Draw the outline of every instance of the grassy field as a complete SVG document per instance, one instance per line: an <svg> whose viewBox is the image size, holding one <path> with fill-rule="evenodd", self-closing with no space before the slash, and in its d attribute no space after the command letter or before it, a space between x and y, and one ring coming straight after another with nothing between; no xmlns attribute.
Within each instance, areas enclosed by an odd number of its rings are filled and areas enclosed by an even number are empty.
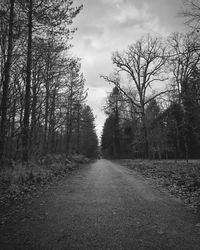
<svg viewBox="0 0 200 250"><path fill-rule="evenodd" d="M124 159L122 160L118 160L119 163L142 174L144 177L154 181L158 187L162 187L166 188L169 192L177 197L181 198L184 202L188 206L193 209L193 211L200 214L200 160L191 160L187 163L188 162L180 160L176 162L172 160L155 161L141 160L134 160Z"/></svg>

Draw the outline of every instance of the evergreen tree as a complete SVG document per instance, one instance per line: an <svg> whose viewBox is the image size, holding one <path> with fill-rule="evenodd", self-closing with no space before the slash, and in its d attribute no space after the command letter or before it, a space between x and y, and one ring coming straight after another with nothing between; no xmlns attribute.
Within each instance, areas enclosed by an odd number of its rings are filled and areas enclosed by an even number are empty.
<svg viewBox="0 0 200 250"><path fill-rule="evenodd" d="M115 119L113 115L111 113L106 120L104 124L103 129L101 140L101 147L103 156L107 157L109 156L113 156L114 154L114 137Z"/></svg>
<svg viewBox="0 0 200 250"><path fill-rule="evenodd" d="M96 134L94 120L94 116L90 106L86 105L83 108L81 123L80 132L80 153L88 157L97 157L98 151L98 139Z"/></svg>

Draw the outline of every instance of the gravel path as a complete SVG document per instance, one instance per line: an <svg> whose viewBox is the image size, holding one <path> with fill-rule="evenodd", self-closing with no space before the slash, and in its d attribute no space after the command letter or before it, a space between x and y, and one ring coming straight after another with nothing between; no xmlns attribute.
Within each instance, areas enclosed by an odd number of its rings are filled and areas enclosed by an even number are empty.
<svg viewBox="0 0 200 250"><path fill-rule="evenodd" d="M134 250L140 249L157 250L157 249L184 250L200 249L200 228L197 217L187 210L181 202L168 194L157 190L151 185L145 179L135 172L124 167L113 163L107 160L99 160L94 163L86 166L61 181L56 185L47 190L40 196L34 198L31 202L27 202L4 224L0 226L0 249L35 249L33 250L46 249L87 250L94 249L105 250L103 249L123 250L127 249Z"/></svg>

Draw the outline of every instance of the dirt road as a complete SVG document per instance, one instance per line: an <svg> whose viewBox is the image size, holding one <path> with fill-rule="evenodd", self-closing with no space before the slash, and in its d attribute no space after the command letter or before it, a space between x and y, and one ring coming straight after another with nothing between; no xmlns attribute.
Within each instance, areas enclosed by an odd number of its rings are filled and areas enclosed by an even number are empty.
<svg viewBox="0 0 200 250"><path fill-rule="evenodd" d="M182 203L163 192L157 190L140 176L136 173L123 167L106 160L99 160L94 163L84 167L75 173L59 182L56 186L53 186L39 197L34 198L30 205L28 202L17 213L0 228L0 249L53 249L57 250L62 249L70 250L111 249L115 250L122 249L131 249L135 250L139 249L158 250L156 249L185 250L200 249L200 228L198 225L198 218L185 209Z"/></svg>

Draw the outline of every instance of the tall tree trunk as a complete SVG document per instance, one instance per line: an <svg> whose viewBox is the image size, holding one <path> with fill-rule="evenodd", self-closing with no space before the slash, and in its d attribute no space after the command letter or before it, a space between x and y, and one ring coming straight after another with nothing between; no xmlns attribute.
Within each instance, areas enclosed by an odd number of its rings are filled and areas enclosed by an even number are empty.
<svg viewBox="0 0 200 250"><path fill-rule="evenodd" d="M77 149L76 150L78 155L80 152L80 105L81 105L79 101L78 100L77 107Z"/></svg>
<svg viewBox="0 0 200 250"><path fill-rule="evenodd" d="M29 4L28 23L28 43L27 60L26 79L25 106L23 123L22 140L22 158L23 162L27 162L29 157L29 126L30 108L31 88L31 76L32 56L32 18L33 4L33 0L29 0Z"/></svg>
<svg viewBox="0 0 200 250"><path fill-rule="evenodd" d="M177 162L177 159L180 158L180 145L179 134L179 130L177 122L176 121L175 128L176 134L175 138L176 136L175 140L176 138L175 147L175 162Z"/></svg>
<svg viewBox="0 0 200 250"><path fill-rule="evenodd" d="M10 0L10 8L9 27L8 45L7 60L5 64L4 71L3 91L2 97L1 108L1 119L0 138L0 161L3 161L4 155L5 145L6 125L7 110L8 98L8 92L10 77L10 71L12 60L13 40L13 32L14 12L14 8L15 0Z"/></svg>
<svg viewBox="0 0 200 250"><path fill-rule="evenodd" d="M15 125L16 109L16 100L15 98L13 102L12 113L12 117L11 121L12 119L11 126L11 136L10 143L10 147L9 152L10 150L9 154L11 159L12 159L14 155L13 150L14 149L13 145L15 133Z"/></svg>
<svg viewBox="0 0 200 250"><path fill-rule="evenodd" d="M121 157L120 156L120 142L119 127L119 115L118 104L118 100L116 100L115 109L115 121L114 136L114 156L117 158Z"/></svg>
<svg viewBox="0 0 200 250"><path fill-rule="evenodd" d="M32 95L33 93L31 112L31 117L30 134L30 144L31 154L34 153L35 144L36 138L36 125L37 121L36 116L37 100L37 87L36 78L35 76L33 80Z"/></svg>
<svg viewBox="0 0 200 250"><path fill-rule="evenodd" d="M50 71L50 41L48 41L48 48L46 65L46 73L45 88L46 92L45 109L45 116L44 133L43 148L43 152L45 155L48 151L48 132L49 114L49 108L50 90L50 75L49 77Z"/></svg>
<svg viewBox="0 0 200 250"><path fill-rule="evenodd" d="M71 141L72 129L72 115L73 115L72 113L73 109L72 104L73 106L73 89L72 82L70 88L70 93L67 113L67 117L66 130L66 156L68 156L70 152Z"/></svg>
<svg viewBox="0 0 200 250"><path fill-rule="evenodd" d="M68 118L66 126L66 144L65 146L66 156L68 156L70 152L71 141L72 127L72 119L71 108L70 108L68 116Z"/></svg>
<svg viewBox="0 0 200 250"><path fill-rule="evenodd" d="M48 134L48 128L49 112L49 96L50 98L49 84L48 79L45 85L46 91L45 111L45 117L44 132L43 150L43 153L46 154L48 150L48 140L47 142Z"/></svg>
<svg viewBox="0 0 200 250"><path fill-rule="evenodd" d="M143 110L142 115L142 123L144 136L144 140L145 154L145 158L149 158L149 149L148 134L146 120L145 113Z"/></svg>
<svg viewBox="0 0 200 250"><path fill-rule="evenodd" d="M49 131L50 141L51 142L50 147L51 153L55 153L56 152L55 148L56 150L55 141L55 116L56 94L57 90L55 85L52 95L52 99L50 115L50 123L49 127L50 127Z"/></svg>

